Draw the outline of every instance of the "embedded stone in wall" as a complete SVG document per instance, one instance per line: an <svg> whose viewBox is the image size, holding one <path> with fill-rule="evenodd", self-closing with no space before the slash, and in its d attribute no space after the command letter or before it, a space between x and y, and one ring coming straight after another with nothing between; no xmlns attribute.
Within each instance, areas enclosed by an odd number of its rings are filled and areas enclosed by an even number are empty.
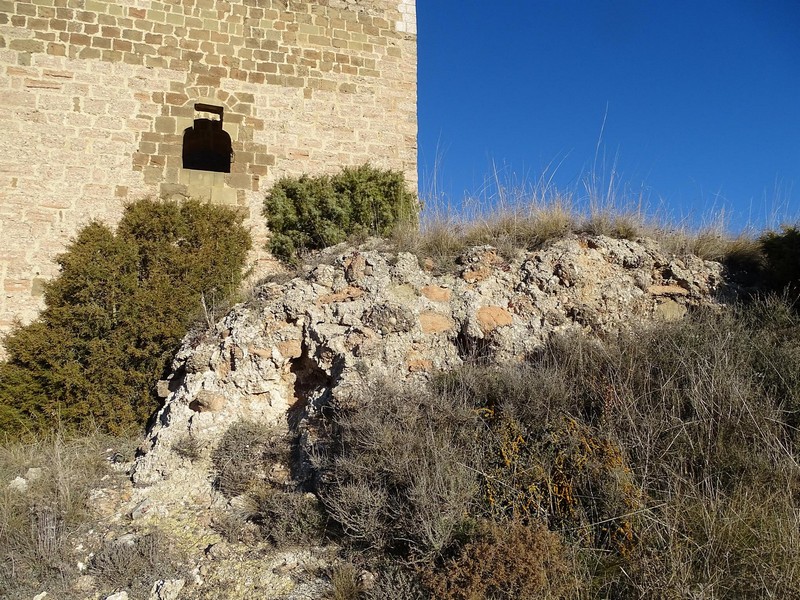
<svg viewBox="0 0 800 600"><path fill-rule="evenodd" d="M420 314L419 319L421 329L423 333L430 334L435 334L444 333L453 330L454 324L452 320L446 315L431 311L425 311Z"/></svg>
<svg viewBox="0 0 800 600"><path fill-rule="evenodd" d="M477 313L477 318L479 326L486 335L498 328L512 325L513 321L512 315L504 308L497 306L486 306L479 309Z"/></svg>
<svg viewBox="0 0 800 600"><path fill-rule="evenodd" d="M190 402L189 407L196 412L219 412L225 406L226 400L224 395L207 390L200 390L197 394L194 400Z"/></svg>

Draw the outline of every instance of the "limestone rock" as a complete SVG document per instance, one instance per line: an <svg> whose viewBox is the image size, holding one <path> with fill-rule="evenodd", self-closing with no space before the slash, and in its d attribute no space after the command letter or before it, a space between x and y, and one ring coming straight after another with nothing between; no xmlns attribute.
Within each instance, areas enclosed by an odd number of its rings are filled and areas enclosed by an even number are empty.
<svg viewBox="0 0 800 600"><path fill-rule="evenodd" d="M477 312L477 317L478 323L482 331L486 334L490 333L499 327L510 326L513 322L513 317L509 311L499 306L486 306L480 308Z"/></svg>
<svg viewBox="0 0 800 600"><path fill-rule="evenodd" d="M302 354L302 346L300 340L286 340L276 344L277 349L283 357L290 359L299 358Z"/></svg>
<svg viewBox="0 0 800 600"><path fill-rule="evenodd" d="M688 290L678 285L654 285L648 287L648 291L655 296L672 296L676 295L683 296L690 294Z"/></svg>
<svg viewBox="0 0 800 600"><path fill-rule="evenodd" d="M226 400L225 395L207 390L200 390L195 397L195 399L190 402L189 407L196 412L219 412L225 406Z"/></svg>
<svg viewBox="0 0 800 600"><path fill-rule="evenodd" d="M21 493L25 493L28 489L28 481L22 477L18 476L11 480L8 485L8 489L14 492Z"/></svg>
<svg viewBox="0 0 800 600"><path fill-rule="evenodd" d="M42 474L42 468L38 467L30 467L26 472L24 478L28 481L36 481L41 478Z"/></svg>
<svg viewBox="0 0 800 600"><path fill-rule="evenodd" d="M419 319L421 329L423 333L430 334L444 333L445 332L450 331L454 328L454 324L450 317L444 314L432 311L425 311L420 314Z"/></svg>
<svg viewBox="0 0 800 600"><path fill-rule="evenodd" d="M149 600L176 600L179 596L185 584L185 580L181 579L176 579L172 580L161 580L154 583L150 593Z"/></svg>
<svg viewBox="0 0 800 600"><path fill-rule="evenodd" d="M449 302L452 296L452 293L450 289L437 286L423 286L420 291L425 297L434 302Z"/></svg>
<svg viewBox="0 0 800 600"><path fill-rule="evenodd" d="M130 512L130 516L131 520L135 521L141 519L153 510L154 506L154 502L152 498L146 498L138 503Z"/></svg>
<svg viewBox="0 0 800 600"><path fill-rule="evenodd" d="M657 316L667 321L673 321L682 319L687 314L687 307L673 299L667 298L657 302L655 312Z"/></svg>

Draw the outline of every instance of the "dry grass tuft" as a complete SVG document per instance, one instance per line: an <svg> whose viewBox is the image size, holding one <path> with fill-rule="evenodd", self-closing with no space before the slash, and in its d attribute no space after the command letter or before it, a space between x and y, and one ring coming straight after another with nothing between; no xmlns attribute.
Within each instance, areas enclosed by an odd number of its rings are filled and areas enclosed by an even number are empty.
<svg viewBox="0 0 800 600"><path fill-rule="evenodd" d="M100 485L100 480L109 474L108 462L116 452L107 452L110 447L130 445L127 440L121 441L98 435L67 439L56 433L29 443L6 443L0 446L0 594L4 597L33 597L43 585L66 598L69 579L78 576L75 562L70 554L72 539L91 523L91 513L87 506L90 491ZM8 483L20 477L25 480L25 489L15 488Z"/></svg>
<svg viewBox="0 0 800 600"><path fill-rule="evenodd" d="M332 589L328 596L329 600L360 600L363 591L357 570L351 563L344 563L334 568L330 578Z"/></svg>
<svg viewBox="0 0 800 600"><path fill-rule="evenodd" d="M598 200L592 191L587 199L577 200L575 196L550 190L510 191L499 188L497 196L482 203L468 200L463 208L455 209L436 201L426 201L419 229L407 226L397 229L391 239L399 250L411 252L423 259L431 259L439 271L450 271L458 255L471 246L488 244L497 247L504 256L511 257L519 251L534 250L570 234L602 235L622 239L650 238L660 242L667 251L680 255L694 254L702 258L730 264L735 271L754 271L764 260L758 236L746 232L735 236L728 233L723 220L718 219L712 225L696 230L683 226L672 226L664 215L649 215L642 201L616 202L613 189Z"/></svg>

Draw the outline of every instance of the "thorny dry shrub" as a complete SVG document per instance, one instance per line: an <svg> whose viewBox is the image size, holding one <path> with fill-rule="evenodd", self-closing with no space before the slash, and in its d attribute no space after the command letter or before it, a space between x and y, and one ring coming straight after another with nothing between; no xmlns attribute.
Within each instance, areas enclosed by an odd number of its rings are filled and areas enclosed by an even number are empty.
<svg viewBox="0 0 800 600"><path fill-rule="evenodd" d="M424 389L403 390L381 382L365 389L351 409L339 411L331 424L332 443L316 460L321 470L321 498L350 547L411 562L429 575L429 582L480 539L478 522L534 528L542 522L576 554L574 597L599 598L725 598L800 597L799 479L797 433L800 422L800 322L793 307L774 297L725 310L693 312L682 322L654 324L599 340L578 336L556 338L526 364L513 367L468 366L439 377Z"/></svg>
<svg viewBox="0 0 800 600"><path fill-rule="evenodd" d="M416 572L406 565L394 563L376 563L376 568L373 569L377 576L372 586L365 593L366 600L428 600L429 596L424 590Z"/></svg>
<svg viewBox="0 0 800 600"><path fill-rule="evenodd" d="M429 569L423 573L423 578L433 597L442 600L471 600L479 598L490 600L522 600L572 598L575 594L570 575L572 568L568 550L558 534L549 531L541 524L526 526L519 523L498 523L492 522L483 524L477 537L463 546L455 557L447 560L441 569Z"/></svg>
<svg viewBox="0 0 800 600"><path fill-rule="evenodd" d="M94 556L88 570L99 579L106 591L125 589L137 597L146 597L155 581L186 576L180 564L180 554L164 533L158 529L135 538L109 542Z"/></svg>
<svg viewBox="0 0 800 600"><path fill-rule="evenodd" d="M253 509L251 520L258 525L264 538L278 548L318 545L324 541L327 519L322 505L314 494L280 490L267 485L263 485L249 491L248 495L251 500Z"/></svg>
<svg viewBox="0 0 800 600"><path fill-rule="evenodd" d="M261 424L245 421L237 421L228 428L212 454L212 462L217 474L216 486L226 497L234 497L245 493L258 482L265 479L273 462L288 461L288 449L282 436Z"/></svg>
<svg viewBox="0 0 800 600"><path fill-rule="evenodd" d="M71 540L87 526L92 516L87 506L91 490L101 485L101 479L109 474L104 453L115 441L100 435L69 439L54 434L29 443L7 443L0 446L0 517L0 596L7 598L30 598L45 587L67 599L69 580L77 576L74 557L70 555ZM17 477L26 478L27 490L17 490L7 484Z"/></svg>
<svg viewBox="0 0 800 600"><path fill-rule="evenodd" d="M227 542L233 544L240 543L251 545L261 541L261 536L259 530L250 520L253 511L247 510L235 510L230 507L224 509L219 509L214 512L211 522L211 528L216 532Z"/></svg>
<svg viewBox="0 0 800 600"><path fill-rule="evenodd" d="M640 496L625 456L614 440L596 426L584 421L585 414L567 409L570 398L567 387L540 382L537 370L523 368L515 371L465 368L455 373L439 377L433 384L440 394L464 397L481 417L485 430L481 438L481 460L482 513L486 518L511 520L527 523L545 519L553 529L564 531L571 538L587 545L623 554L629 552L635 543L634 525L629 516L639 508ZM539 390L541 395L532 398L531 390Z"/></svg>
<svg viewBox="0 0 800 600"><path fill-rule="evenodd" d="M800 596L800 573L795 565L800 548L797 521L800 479L797 466L796 429L800 391L800 324L785 303L772 299L720 313L700 312L685 321L641 330L599 344L578 338L554 343L539 363L568 384L574 410L581 411L624 449L645 503L636 516L639 543L631 554L611 559L595 556L597 594L623 598L663 598L663 589L676 590L672 598L696 594L723 598Z"/></svg>
<svg viewBox="0 0 800 600"><path fill-rule="evenodd" d="M203 446L199 440L189 434L187 434L182 437L172 446L172 450L179 456L188 460L193 461L199 458L202 454Z"/></svg>
<svg viewBox="0 0 800 600"><path fill-rule="evenodd" d="M429 557L443 553L470 525L470 515L478 493L478 479L468 457L477 442L480 419L470 407L424 391L397 388L383 382L364 390L362 409L342 410L332 425L333 441L324 452L315 457L321 476L320 496L329 514L338 524L351 543L380 550Z"/></svg>
<svg viewBox="0 0 800 600"><path fill-rule="evenodd" d="M522 409L530 405L530 377L520 372L503 372L467 367L452 378L443 378L426 390L397 388L385 383L364 389L359 408L340 411L333 425L333 442L327 453L316 457L324 480L319 494L331 517L340 525L345 540L357 548L366 548L405 558L423 566L431 585L451 577L443 572L445 558L456 556L475 538L478 520L512 523L521 539L541 534L542 518L555 529L587 530L579 537L584 543L622 552L633 546L632 524L625 518L639 495L619 449L588 426L554 413L552 419L545 418L546 404L538 411L515 414L514 405ZM519 583L509 574L507 597L512 597ZM441 588L433 596L458 598L466 589L443 596ZM540 565L537 569L551 559L538 557ZM529 586L528 574L518 573Z"/></svg>
<svg viewBox="0 0 800 600"><path fill-rule="evenodd" d="M291 463L291 445L287 435L256 423L240 421L231 425L212 454L212 461L217 473L216 486L228 498L240 497L237 503L215 517L215 528L229 541L255 542L265 540L280 548L321 543L325 537L327 518L319 501L313 494L303 494L296 481L272 481L271 471L275 466L283 473Z"/></svg>

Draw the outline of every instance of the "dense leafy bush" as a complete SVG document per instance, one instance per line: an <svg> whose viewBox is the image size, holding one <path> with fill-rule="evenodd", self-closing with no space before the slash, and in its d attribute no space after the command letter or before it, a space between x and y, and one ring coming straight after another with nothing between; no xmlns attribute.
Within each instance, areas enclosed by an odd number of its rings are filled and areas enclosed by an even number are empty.
<svg viewBox="0 0 800 600"><path fill-rule="evenodd" d="M269 248L278 257L288 260L294 259L299 251L318 249L337 244L355 235L388 235L400 222L416 222L419 207L415 195L406 189L403 173L397 171L377 169L368 165L354 168L345 168L337 175L306 176L280 179L267 195L264 212L272 235Z"/></svg>
<svg viewBox="0 0 800 600"><path fill-rule="evenodd" d="M63 255L57 259L62 273L45 287L46 307L38 320L27 326L17 327L4 341L10 359L0 367L0 428L12 434L55 427L80 428L96 427L115 432L142 425L157 406L153 389L191 323L199 317L202 298L226 299L238 286L251 238L235 213L226 208L193 202L178 204L144 200L127 206L116 232L97 221L82 229Z"/></svg>

